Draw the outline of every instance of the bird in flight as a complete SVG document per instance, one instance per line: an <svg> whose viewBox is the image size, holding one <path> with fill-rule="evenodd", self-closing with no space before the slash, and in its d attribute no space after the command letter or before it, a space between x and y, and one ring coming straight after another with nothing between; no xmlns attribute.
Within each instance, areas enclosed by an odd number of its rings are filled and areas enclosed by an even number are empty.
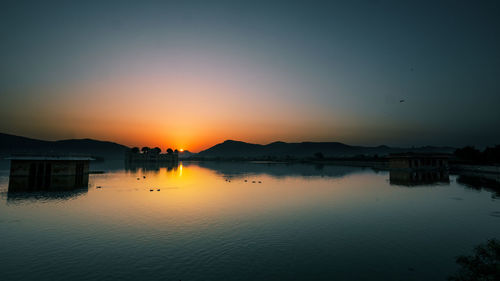
<svg viewBox="0 0 500 281"><path fill-rule="evenodd" d="M402 103L405 102L405 99L402 99L398 102Z"/></svg>

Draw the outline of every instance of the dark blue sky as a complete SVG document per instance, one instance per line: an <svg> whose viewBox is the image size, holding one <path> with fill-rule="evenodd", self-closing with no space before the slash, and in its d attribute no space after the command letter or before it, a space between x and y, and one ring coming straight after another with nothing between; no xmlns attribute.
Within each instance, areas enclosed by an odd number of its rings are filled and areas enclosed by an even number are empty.
<svg viewBox="0 0 500 281"><path fill-rule="evenodd" d="M8 1L1 4L0 15L0 86L1 96L0 131L44 138L89 137L109 139L131 145L142 142L169 141L179 146L192 146L195 150L227 138L264 143L276 140L291 141L309 140L334 141L370 145L384 144L397 145L490 145L500 143L500 1L154 1ZM171 105L167 116L163 107L167 103ZM152 133L150 128L157 128L164 133ZM138 128L148 127L148 135Z"/></svg>

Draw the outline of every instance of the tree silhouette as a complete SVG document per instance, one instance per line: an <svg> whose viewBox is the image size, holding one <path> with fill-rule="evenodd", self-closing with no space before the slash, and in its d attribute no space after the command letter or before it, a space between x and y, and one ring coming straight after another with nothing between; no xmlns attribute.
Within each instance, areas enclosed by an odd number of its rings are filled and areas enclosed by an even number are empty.
<svg viewBox="0 0 500 281"><path fill-rule="evenodd" d="M493 163L500 163L500 145L496 145L495 147L488 147L484 150L483 154L483 158L487 161Z"/></svg>
<svg viewBox="0 0 500 281"><path fill-rule="evenodd" d="M135 154L139 153L140 151L138 147L133 147L133 149L132 147L130 151Z"/></svg>
<svg viewBox="0 0 500 281"><path fill-rule="evenodd" d="M143 153L148 153L151 149L148 147L142 147L141 150Z"/></svg>
<svg viewBox="0 0 500 281"><path fill-rule="evenodd" d="M324 159L324 156L322 152L317 152L314 154L315 158L320 159Z"/></svg>
<svg viewBox="0 0 500 281"><path fill-rule="evenodd" d="M459 159L469 161L479 161L481 157L481 153L479 150L472 146L465 146L467 147L457 149L454 153Z"/></svg>
<svg viewBox="0 0 500 281"><path fill-rule="evenodd" d="M158 147L156 147L152 149L151 152L155 154L160 154L161 153L161 149Z"/></svg>
<svg viewBox="0 0 500 281"><path fill-rule="evenodd" d="M484 163L492 164L495 163L500 163L500 145L497 145L493 147L488 147L482 152L472 146L465 146L467 147L457 149L454 153L455 156L461 160L469 162Z"/></svg>
<svg viewBox="0 0 500 281"><path fill-rule="evenodd" d="M174 151L170 148L167 149L167 154L172 154L173 152Z"/></svg>
<svg viewBox="0 0 500 281"><path fill-rule="evenodd" d="M481 244L474 249L474 254L470 256L461 256L457 257L456 261L461 267L458 273L448 278L451 281L479 281L500 280L500 241L496 239L491 239L485 244Z"/></svg>

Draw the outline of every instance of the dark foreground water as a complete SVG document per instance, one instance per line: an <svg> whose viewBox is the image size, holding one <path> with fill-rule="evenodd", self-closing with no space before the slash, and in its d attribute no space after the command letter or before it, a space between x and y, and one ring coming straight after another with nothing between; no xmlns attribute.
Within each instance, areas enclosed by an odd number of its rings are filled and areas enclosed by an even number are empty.
<svg viewBox="0 0 500 281"><path fill-rule="evenodd" d="M470 253L473 246L500 235L500 201L489 190L476 190L461 184L457 176L452 175L438 182L391 180L389 172L349 167L250 163L186 163L175 168L123 169L104 166L108 173L90 175L89 189L66 192L8 193L8 170L0 173L0 280L323 280L443 280L456 271L455 256Z"/></svg>

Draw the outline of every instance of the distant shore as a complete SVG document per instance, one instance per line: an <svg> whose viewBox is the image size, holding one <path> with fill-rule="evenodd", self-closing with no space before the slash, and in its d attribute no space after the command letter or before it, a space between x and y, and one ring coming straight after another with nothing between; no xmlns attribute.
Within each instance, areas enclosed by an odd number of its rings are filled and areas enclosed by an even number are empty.
<svg viewBox="0 0 500 281"><path fill-rule="evenodd" d="M325 159L282 159L276 160L257 158L207 158L194 157L181 159L179 161L199 161L222 162L256 162L274 164L283 164L304 163L326 165L339 165L361 167L368 167L381 170L389 170L389 159L384 157L374 158L347 158ZM452 172L468 172L481 173L500 174L500 165L490 164L492 165L477 163L478 164L470 163L457 162L451 161L449 169Z"/></svg>

